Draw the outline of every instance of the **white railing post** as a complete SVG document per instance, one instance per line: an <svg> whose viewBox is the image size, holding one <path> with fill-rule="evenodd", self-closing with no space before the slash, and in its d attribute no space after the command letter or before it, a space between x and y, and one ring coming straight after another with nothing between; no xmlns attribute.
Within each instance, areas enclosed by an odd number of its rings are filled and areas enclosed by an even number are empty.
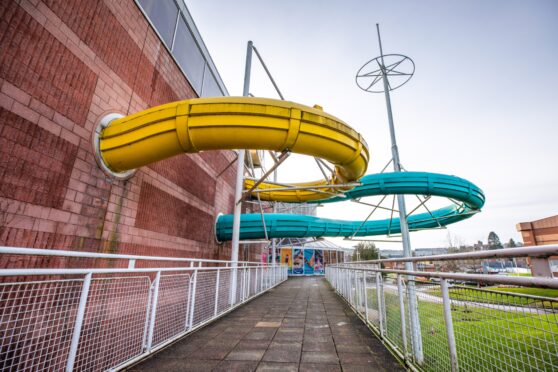
<svg viewBox="0 0 558 372"><path fill-rule="evenodd" d="M152 289L153 293L152 298L151 313L147 340L146 351L149 352L151 351L153 339L157 308L158 300L159 287L160 283L161 271L157 271L155 279L152 285Z"/></svg>
<svg viewBox="0 0 558 372"><path fill-rule="evenodd" d="M70 347L66 368L67 372L73 371L74 364L76 359L80 336L83 323L86 306L91 282L93 274L89 273L85 275L84 279L77 312Z"/></svg>
<svg viewBox="0 0 558 372"><path fill-rule="evenodd" d="M454 330L453 325L451 310L451 304L449 294L448 284L446 279L441 279L440 283L441 287L443 303L444 317L445 322L448 341L449 355L450 353L451 371L454 372L458 372L458 363Z"/></svg>
<svg viewBox="0 0 558 372"><path fill-rule="evenodd" d="M193 327L194 314L196 298L197 280L198 268L194 269L192 283L191 298L190 302L189 319L189 329L191 330Z"/></svg>
<svg viewBox="0 0 558 372"><path fill-rule="evenodd" d="M359 282L358 277L359 272L355 269L353 270L354 280L354 288L355 286L354 295L354 305L358 316L359 311L358 311L360 299L360 286Z"/></svg>
<svg viewBox="0 0 558 372"><path fill-rule="evenodd" d="M247 298L250 298L251 296L251 268L248 268L247 271L248 280L247 281Z"/></svg>
<svg viewBox="0 0 558 372"><path fill-rule="evenodd" d="M353 297L352 301L353 301L355 307L356 309L357 301L357 291L358 287L357 276L357 271L354 269L351 270L353 279L353 284L351 284L351 293ZM352 288L352 287L354 284L354 294Z"/></svg>
<svg viewBox="0 0 558 372"><path fill-rule="evenodd" d="M415 276L407 276L408 282L406 286L406 290L408 295L408 308L410 321L411 341L412 349L415 362L419 365L422 365L424 361L424 355L420 325L420 320L418 310L418 300L415 287Z"/></svg>
<svg viewBox="0 0 558 372"><path fill-rule="evenodd" d="M400 315L401 327L401 331L403 346L403 351L405 359L406 359L408 355L407 344L406 320L405 311L404 297L405 295L403 287L403 280L402 276L398 274L397 277L398 294L399 300Z"/></svg>
<svg viewBox="0 0 558 372"><path fill-rule="evenodd" d="M255 293L259 293L260 292L259 290L258 273L258 268L256 265L255 272L254 284L255 286Z"/></svg>
<svg viewBox="0 0 558 372"><path fill-rule="evenodd" d="M216 276L216 281L215 300L214 313L214 317L216 317L218 313L218 307L219 293L220 279L220 275L221 269L218 268L216 271L217 271Z"/></svg>
<svg viewBox="0 0 558 372"><path fill-rule="evenodd" d="M146 350L147 346L147 339L149 331L150 319L151 314L152 298L153 295L152 286L150 285L148 293L147 303L146 310L144 328L143 336L142 341L142 350Z"/></svg>
<svg viewBox="0 0 558 372"><path fill-rule="evenodd" d="M350 271L347 269L344 270L345 293L345 297L350 303Z"/></svg>
<svg viewBox="0 0 558 372"><path fill-rule="evenodd" d="M365 318L367 324L368 322L368 299L366 283L366 277L367 271L363 271L363 282L364 296Z"/></svg>
<svg viewBox="0 0 558 372"><path fill-rule="evenodd" d="M262 265L261 269L260 286L260 291L263 292L264 290L264 268Z"/></svg>
<svg viewBox="0 0 558 372"><path fill-rule="evenodd" d="M246 295L246 286L247 278L246 267L243 268L242 279L242 291L241 302L244 302L247 296Z"/></svg>
<svg viewBox="0 0 558 372"><path fill-rule="evenodd" d="M383 307L383 288L382 277L380 272L376 272L376 285L377 293L378 311L378 315L380 327L380 334L383 339L385 336L384 323L385 323Z"/></svg>

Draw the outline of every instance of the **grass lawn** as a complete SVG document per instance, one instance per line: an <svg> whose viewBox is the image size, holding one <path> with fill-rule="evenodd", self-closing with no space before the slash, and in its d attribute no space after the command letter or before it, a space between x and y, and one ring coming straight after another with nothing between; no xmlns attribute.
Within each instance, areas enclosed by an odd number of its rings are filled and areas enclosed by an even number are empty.
<svg viewBox="0 0 558 372"><path fill-rule="evenodd" d="M450 288L450 298L454 300L497 304L502 305L521 306L525 306L543 308L558 308L558 290L554 289L519 287L491 287L480 290L474 287L454 286ZM441 289L438 287L432 287L425 292L441 298ZM537 299L519 296L513 294L522 294L549 298L548 300L544 299Z"/></svg>
<svg viewBox="0 0 558 372"><path fill-rule="evenodd" d="M556 370L558 363L558 314L532 314L521 312L496 310L479 304L475 306L452 306L452 315L460 370L466 371L535 370ZM424 369L431 371L448 371L450 367L449 356L442 304L419 299L419 314L425 361ZM386 291L386 307L388 330L388 337L401 347L400 319L397 301L393 301L398 295L394 292Z"/></svg>
<svg viewBox="0 0 558 372"><path fill-rule="evenodd" d="M499 291L513 293L527 294L530 295L554 298L558 299L558 289L537 288L521 287L512 287L508 288L504 287L490 287L489 289L493 291Z"/></svg>

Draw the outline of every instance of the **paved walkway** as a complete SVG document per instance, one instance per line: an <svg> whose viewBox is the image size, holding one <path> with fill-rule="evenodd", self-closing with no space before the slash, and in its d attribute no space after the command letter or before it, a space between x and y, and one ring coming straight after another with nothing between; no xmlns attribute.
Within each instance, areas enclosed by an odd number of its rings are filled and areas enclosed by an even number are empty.
<svg viewBox="0 0 558 372"><path fill-rule="evenodd" d="M161 351L142 363L130 369L134 371L321 371L391 371L404 370L380 342L329 287L324 278L309 277L290 279L276 288L232 312L223 318Z"/></svg>

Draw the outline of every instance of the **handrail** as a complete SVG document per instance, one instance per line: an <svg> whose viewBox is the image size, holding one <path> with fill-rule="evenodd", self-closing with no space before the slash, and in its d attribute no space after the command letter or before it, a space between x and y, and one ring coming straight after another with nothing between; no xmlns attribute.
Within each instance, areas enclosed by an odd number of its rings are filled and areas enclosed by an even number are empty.
<svg viewBox="0 0 558 372"><path fill-rule="evenodd" d="M108 269L96 268L54 269L33 268L25 269L0 269L0 277L19 276L32 276L69 275L98 274L132 273L144 273L167 272L173 272L182 271L186 272L199 270L208 271L228 269L235 270L258 268L272 268L283 267L281 266L267 266L263 264L258 265L244 266L238 268L224 267L201 267L197 266L189 267L153 268L116 268Z"/></svg>
<svg viewBox="0 0 558 372"><path fill-rule="evenodd" d="M390 262L410 262L433 261L463 260L520 257L530 257L543 258L553 256L558 256L558 245L546 245L544 246L529 246L517 248L508 248L485 251L471 252L425 256L421 256L401 258L379 259L375 260L349 262L345 264L376 264Z"/></svg>
<svg viewBox="0 0 558 372"><path fill-rule="evenodd" d="M501 284L534 287L540 287L558 289L558 279L541 277L512 277L499 275L477 274L455 273L437 272L414 271L391 269L370 268L360 267L352 267L341 264L337 265L333 265L327 266L333 268L339 268L370 272L390 273L404 275L408 275L418 277L429 277L445 279L480 282L484 283Z"/></svg>
<svg viewBox="0 0 558 372"><path fill-rule="evenodd" d="M65 257L95 258L114 259L139 260L160 261L194 262L221 263L234 263L233 261L189 258L155 256L130 255L124 254L99 253L63 250L30 248L17 247L0 246L0 254L29 255L54 256ZM251 261L236 261L240 264L260 264L259 262Z"/></svg>

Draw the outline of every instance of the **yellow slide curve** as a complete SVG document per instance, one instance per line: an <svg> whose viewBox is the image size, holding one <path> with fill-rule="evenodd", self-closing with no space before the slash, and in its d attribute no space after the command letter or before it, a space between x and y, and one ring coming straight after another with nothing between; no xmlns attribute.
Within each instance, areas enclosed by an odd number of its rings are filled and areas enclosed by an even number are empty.
<svg viewBox="0 0 558 372"><path fill-rule="evenodd" d="M112 171L121 172L140 167L182 153L194 153L206 150L239 149L251 149L281 151L288 150L295 153L319 157L336 165L331 183L342 184L358 180L366 171L369 159L368 147L361 135L339 119L324 112L318 107L314 108L286 101L247 97L217 97L185 100L162 105L113 121L102 131L99 144L103 161ZM332 196L322 192L310 190L292 190L272 191L283 186L263 182L258 188L271 190L260 194L261 199L288 202L299 202L326 199ZM323 187L328 181L324 179L316 181L296 184L293 186L310 186ZM247 181L246 187L250 187L254 181Z"/></svg>

